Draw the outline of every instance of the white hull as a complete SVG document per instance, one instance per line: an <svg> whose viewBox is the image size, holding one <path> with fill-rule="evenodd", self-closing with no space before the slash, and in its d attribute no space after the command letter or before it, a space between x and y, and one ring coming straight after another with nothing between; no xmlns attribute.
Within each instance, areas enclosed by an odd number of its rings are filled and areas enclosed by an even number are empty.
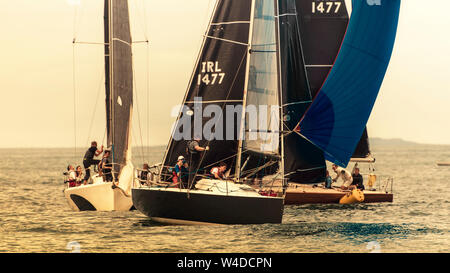
<svg viewBox="0 0 450 273"><path fill-rule="evenodd" d="M132 209L133 205L131 197L131 194L128 194L120 188L112 189L112 182L103 182L100 177L94 177L94 184L84 185L78 187L68 188L64 190L64 194L69 205L74 211L96 210L97 211L128 211Z"/></svg>

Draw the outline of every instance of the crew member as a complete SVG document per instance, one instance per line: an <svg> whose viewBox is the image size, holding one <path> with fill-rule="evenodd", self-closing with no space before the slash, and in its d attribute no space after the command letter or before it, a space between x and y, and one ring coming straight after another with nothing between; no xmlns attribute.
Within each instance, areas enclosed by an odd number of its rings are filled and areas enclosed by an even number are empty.
<svg viewBox="0 0 450 273"><path fill-rule="evenodd" d="M98 165L100 162L100 160L94 160L94 156L99 156L103 151L103 146L101 146L101 150L97 149L97 143L98 142L95 141L91 142L91 146L86 152L83 161L83 165L85 169L86 173L84 179L84 185L86 185L90 177L90 166L93 165Z"/></svg>

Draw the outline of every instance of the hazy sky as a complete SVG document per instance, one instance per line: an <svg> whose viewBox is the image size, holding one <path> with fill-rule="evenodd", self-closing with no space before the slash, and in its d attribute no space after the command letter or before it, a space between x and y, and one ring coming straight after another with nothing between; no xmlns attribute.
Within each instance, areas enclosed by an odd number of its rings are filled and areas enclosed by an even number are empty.
<svg viewBox="0 0 450 273"><path fill-rule="evenodd" d="M0 46L0 121L0 147L64 147L85 146L92 139L102 142L105 130L103 48L98 45L77 45L73 51L72 42L74 35L79 41L94 42L103 42L103 0L81 0L81 6L70 5L70 0L0 0L0 23L1 27ZM368 125L372 137L399 138L424 143L450 144L450 40L449 36L450 28L450 0L403 0L396 44L389 69ZM150 39L150 46L139 44L134 45L134 61L137 92L134 117L134 145L166 145L174 119L170 114L173 106L181 103L198 53L202 37L214 0L129 0L133 37L135 41ZM74 126L74 66L75 70L75 84L76 126Z"/></svg>

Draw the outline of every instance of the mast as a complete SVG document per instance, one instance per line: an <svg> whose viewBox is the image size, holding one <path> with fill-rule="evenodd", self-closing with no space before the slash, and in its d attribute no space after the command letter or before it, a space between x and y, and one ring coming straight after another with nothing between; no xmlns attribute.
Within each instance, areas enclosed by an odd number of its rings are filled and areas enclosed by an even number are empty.
<svg viewBox="0 0 450 273"><path fill-rule="evenodd" d="M112 136L111 132L113 124L112 123L112 103L111 105L112 96L111 81L112 83L111 75L112 77L111 68L112 64L111 62L112 58L111 57L112 51L110 48L112 45L110 38L111 36L111 0L104 0L104 35L105 73L105 95L106 117L106 127L108 137L107 142L107 146L111 148L112 142Z"/></svg>
<svg viewBox="0 0 450 273"><path fill-rule="evenodd" d="M275 17L277 44L278 76L279 79L278 84L280 112L280 121L279 119L280 124L279 128L280 132L280 139L281 143L280 150L281 152L280 171L282 179L283 191L284 195L285 178L285 174L284 157L285 156L284 149L284 123L283 125L284 108L282 98L282 79L281 75L283 74L281 63L280 44L281 40L280 35L280 9L278 0L274 0L275 10Z"/></svg>
<svg viewBox="0 0 450 273"><path fill-rule="evenodd" d="M248 89L248 85L249 77L251 52L252 46L252 42L254 23L254 19L255 1L257 0L252 0L251 6L250 21L249 36L248 41L247 60L246 73L244 87L244 94L242 106L242 114L240 124L239 142L238 147L236 165L235 176L235 180L239 183L241 172L242 151L243 149L243 141L245 137L245 128L246 108Z"/></svg>

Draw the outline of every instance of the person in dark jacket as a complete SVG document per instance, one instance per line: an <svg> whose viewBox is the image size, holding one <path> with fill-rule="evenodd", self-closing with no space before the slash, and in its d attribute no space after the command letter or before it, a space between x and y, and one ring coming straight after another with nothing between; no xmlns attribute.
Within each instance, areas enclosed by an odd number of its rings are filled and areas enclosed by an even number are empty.
<svg viewBox="0 0 450 273"><path fill-rule="evenodd" d="M101 150L97 149L97 144L96 140L91 142L91 147L87 150L83 159L83 165L85 169L84 185L86 185L90 177L90 166L93 165L98 165L100 162L100 160L94 160L94 156L99 156L103 151L103 146L101 146Z"/></svg>
<svg viewBox="0 0 450 273"><path fill-rule="evenodd" d="M109 158L110 156L110 150L105 150L103 157L99 166L103 174L104 180L106 182L112 182L113 180L112 169L112 165Z"/></svg>
<svg viewBox="0 0 450 273"><path fill-rule="evenodd" d="M363 182L363 178L361 174L360 173L360 169L357 167L356 166L352 175L353 179L353 181L351 185L351 188L356 188L362 190L366 189L365 188Z"/></svg>
<svg viewBox="0 0 450 273"><path fill-rule="evenodd" d="M209 146L203 147L200 146L199 142L201 138L200 136L196 136L195 135L194 140L188 142L187 145L187 151L189 155L189 160L188 164L189 168L189 175L188 184L191 185L191 186L195 184L194 180L200 164L202 155L207 151L209 151Z"/></svg>

